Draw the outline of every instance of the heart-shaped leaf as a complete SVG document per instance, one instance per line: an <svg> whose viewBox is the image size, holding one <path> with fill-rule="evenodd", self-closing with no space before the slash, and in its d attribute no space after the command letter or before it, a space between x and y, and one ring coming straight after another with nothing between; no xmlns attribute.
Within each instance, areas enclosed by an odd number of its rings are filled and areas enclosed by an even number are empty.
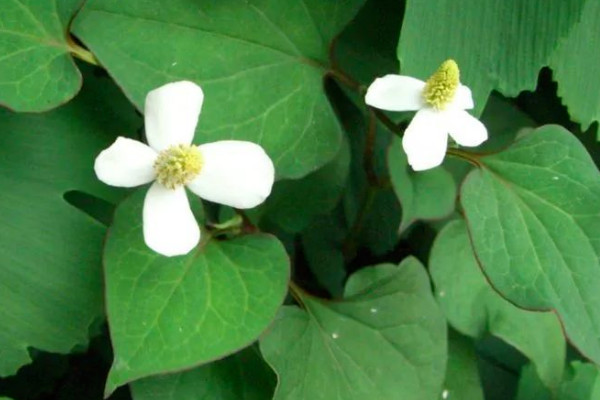
<svg viewBox="0 0 600 400"><path fill-rule="evenodd" d="M380 400L395 399L434 399L441 391L446 361L446 325L443 317L431 295L430 284L424 269L416 259L408 259L399 266L384 264L360 270L349 278L345 292L346 297L343 301L327 302L299 292L305 310L290 306L283 307L270 331L260 342L261 350L265 359L278 374L279 382L274 400L335 399L354 400L371 398Z"/></svg>
<svg viewBox="0 0 600 400"><path fill-rule="evenodd" d="M55 107L71 99L81 88L81 75L71 57L66 35L69 20L80 5L81 0L7 0L2 3L0 19L0 103L16 111L44 111Z"/></svg>
<svg viewBox="0 0 600 400"><path fill-rule="evenodd" d="M291 0L283 2L278 0L224 0L200 3L195 0L172 0L167 3L159 0L89 0L74 22L74 31L91 49L133 102L141 109L147 92L165 82L186 79L201 83L206 95L203 113L198 129L197 142L209 142L222 139L237 139L248 140L261 144L274 161L278 178L299 178L317 169L335 156L340 146L341 130L323 89L323 77L329 69L328 52L330 41L354 15L364 0Z"/></svg>
<svg viewBox="0 0 600 400"><path fill-rule="evenodd" d="M524 308L543 310L554 309L560 317L567 335L578 349L595 362L600 362L600 261L600 174L585 149L573 135L559 126L544 126L525 136L506 151L477 159L480 167L469 174L462 187L461 199L476 255L493 286L512 302Z"/></svg>
<svg viewBox="0 0 600 400"><path fill-rule="evenodd" d="M284 248L275 237L264 234L247 235L228 240L216 240L208 237L207 233L198 248L184 256L168 258L155 253L144 244L142 229L142 205L146 190L141 189L121 204L116 211L114 223L109 232L104 253L107 309L110 330L115 357L107 382L106 393L110 393L118 386L142 377L189 368L224 357L250 344L262 333L274 317L286 293L289 274L289 260Z"/></svg>

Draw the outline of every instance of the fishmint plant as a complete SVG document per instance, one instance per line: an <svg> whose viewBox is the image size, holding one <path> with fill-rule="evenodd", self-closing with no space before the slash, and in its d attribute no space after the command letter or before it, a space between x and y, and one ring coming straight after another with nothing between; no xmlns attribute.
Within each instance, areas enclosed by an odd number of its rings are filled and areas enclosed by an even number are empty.
<svg viewBox="0 0 600 400"><path fill-rule="evenodd" d="M600 187L598 134L600 79L591 66L597 64L599 5L595 0L326 0L171 0L6 0L0 11L0 149L0 399L266 400L597 399L600 360Z"/></svg>

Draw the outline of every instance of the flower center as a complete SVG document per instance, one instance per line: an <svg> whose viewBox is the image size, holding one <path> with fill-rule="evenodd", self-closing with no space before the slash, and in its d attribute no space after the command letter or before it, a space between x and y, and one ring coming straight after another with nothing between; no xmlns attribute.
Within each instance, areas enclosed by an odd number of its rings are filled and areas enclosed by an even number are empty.
<svg viewBox="0 0 600 400"><path fill-rule="evenodd" d="M179 186L184 185L190 182L200 173L203 162L201 154L197 146L191 145L174 145L160 152L154 164L154 169L157 175L157 181L169 189L174 189Z"/></svg>
<svg viewBox="0 0 600 400"><path fill-rule="evenodd" d="M444 109L452 100L459 86L459 79L460 75L457 63L453 59L445 60L438 69L426 82L423 95L426 102L435 109L440 110Z"/></svg>

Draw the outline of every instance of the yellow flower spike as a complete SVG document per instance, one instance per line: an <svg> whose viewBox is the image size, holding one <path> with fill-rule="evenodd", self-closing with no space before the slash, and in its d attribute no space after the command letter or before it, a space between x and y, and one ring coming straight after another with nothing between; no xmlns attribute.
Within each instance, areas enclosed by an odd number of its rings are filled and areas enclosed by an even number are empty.
<svg viewBox="0 0 600 400"><path fill-rule="evenodd" d="M442 110L453 100L460 83L460 72L457 64L454 60L450 59L443 62L436 72L426 81L426 83L423 94L426 102L435 109Z"/></svg>
<svg viewBox="0 0 600 400"><path fill-rule="evenodd" d="M197 146L191 145L176 145L168 148L160 152L154 164L154 169L157 175L157 181L169 189L173 189L191 182L201 171L203 162L201 154Z"/></svg>

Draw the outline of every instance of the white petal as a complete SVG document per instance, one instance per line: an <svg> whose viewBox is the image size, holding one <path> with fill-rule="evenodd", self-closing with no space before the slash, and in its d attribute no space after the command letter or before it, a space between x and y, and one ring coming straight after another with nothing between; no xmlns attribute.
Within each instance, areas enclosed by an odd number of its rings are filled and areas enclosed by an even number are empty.
<svg viewBox="0 0 600 400"><path fill-rule="evenodd" d="M260 204L269 196L274 180L274 167L270 158L260 146L251 142L243 141L219 141L199 146L203 161L202 168L197 178L188 185L189 189L202 198L214 202L242 209L255 207Z"/></svg>
<svg viewBox="0 0 600 400"><path fill-rule="evenodd" d="M425 86L425 82L412 77L397 75L387 75L381 78L377 78L368 88L365 100L368 105L384 110L395 111L408 111L421 109L424 105L423 92Z"/></svg>
<svg viewBox="0 0 600 400"><path fill-rule="evenodd" d="M118 137L114 143L109 147L101 152L96 158L94 168L96 174L99 180L111 186L124 187L132 187L144 184L150 182L155 179L155 173L153 168L153 164L157 156L156 152L148 146L140 142L128 138Z"/></svg>
<svg viewBox="0 0 600 400"><path fill-rule="evenodd" d="M150 188L146 195L143 210L143 226L144 238L147 246L158 253L169 257L186 254L198 244L200 237L199 227L191 210L184 187L169 189L156 181Z"/></svg>
<svg viewBox="0 0 600 400"><path fill-rule="evenodd" d="M189 81L182 81L167 84L149 92L145 101L145 129L148 142L153 149L160 151L174 145L191 143L193 139L204 97L202 89L194 83Z"/></svg>
<svg viewBox="0 0 600 400"><path fill-rule="evenodd" d="M445 117L449 133L454 140L460 145L470 147L475 147L487 140L488 136L487 130L484 124L467 112L462 110L447 112Z"/></svg>
<svg viewBox="0 0 600 400"><path fill-rule="evenodd" d="M447 147L447 128L444 123L443 114L432 109L425 109L418 111L406 130L402 141L403 147L407 155L409 163L415 171L427 170L435 167L441 164L444 158Z"/></svg>
<svg viewBox="0 0 600 400"><path fill-rule="evenodd" d="M459 110L474 109L474 103L471 90L466 86L460 85L457 90L454 97L448 107L448 109L461 109Z"/></svg>

